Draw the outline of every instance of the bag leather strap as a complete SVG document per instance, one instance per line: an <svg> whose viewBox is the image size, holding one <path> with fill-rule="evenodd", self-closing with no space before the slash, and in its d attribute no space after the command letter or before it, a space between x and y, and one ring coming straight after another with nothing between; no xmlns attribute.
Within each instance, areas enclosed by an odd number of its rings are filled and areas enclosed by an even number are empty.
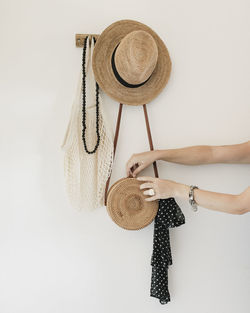
<svg viewBox="0 0 250 313"><path fill-rule="evenodd" d="M143 104L144 115L145 119L146 126L148 138L150 149L152 151L154 150L153 145L152 139L149 122L147 111L146 104ZM116 125L116 127L114 141L114 157L115 155L115 154L117 143L120 125L122 110L123 104L121 103L120 102L118 114ZM107 193L110 181L110 179L112 171L111 171L110 175L107 180L106 185L105 192L105 196L104 203L106 207L107 199ZM153 162L154 173L156 178L158 178L158 171L156 161Z"/></svg>

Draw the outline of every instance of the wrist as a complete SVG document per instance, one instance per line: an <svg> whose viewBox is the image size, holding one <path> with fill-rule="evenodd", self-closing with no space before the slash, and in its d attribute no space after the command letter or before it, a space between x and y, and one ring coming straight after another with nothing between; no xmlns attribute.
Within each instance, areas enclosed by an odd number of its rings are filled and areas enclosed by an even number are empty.
<svg viewBox="0 0 250 313"><path fill-rule="evenodd" d="M184 184L178 183L176 183L174 190L174 197L178 197L184 199L189 199L189 186Z"/></svg>
<svg viewBox="0 0 250 313"><path fill-rule="evenodd" d="M166 150L155 150L155 160L163 160L166 153Z"/></svg>

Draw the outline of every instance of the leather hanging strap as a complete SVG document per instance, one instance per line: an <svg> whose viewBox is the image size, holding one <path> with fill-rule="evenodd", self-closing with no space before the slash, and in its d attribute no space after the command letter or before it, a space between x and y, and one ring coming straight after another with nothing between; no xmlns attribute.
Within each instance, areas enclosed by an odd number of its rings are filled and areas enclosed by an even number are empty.
<svg viewBox="0 0 250 313"><path fill-rule="evenodd" d="M152 138L150 128L148 116L147 111L146 104L143 104L144 113L146 125L148 137L150 148L151 152L152 151L154 150ZM156 178L160 177L158 175L158 171L156 163L156 160L155 162L154 160L153 165L155 176Z"/></svg>
<svg viewBox="0 0 250 313"><path fill-rule="evenodd" d="M143 104L143 107L145 120L147 131L148 139L151 152L152 151L154 150L153 145L152 139L149 122L147 111L146 104ZM121 103L120 103L117 120L116 124L116 128L114 140L114 157L115 155L115 154L118 138L119 131L121 118L123 104ZM105 196L104 203L106 207L107 199L107 193L109 185L111 174L110 172L110 175L108 179L107 179L105 191ZM154 173L156 178L158 178L158 171L156 163L156 161L153 162Z"/></svg>

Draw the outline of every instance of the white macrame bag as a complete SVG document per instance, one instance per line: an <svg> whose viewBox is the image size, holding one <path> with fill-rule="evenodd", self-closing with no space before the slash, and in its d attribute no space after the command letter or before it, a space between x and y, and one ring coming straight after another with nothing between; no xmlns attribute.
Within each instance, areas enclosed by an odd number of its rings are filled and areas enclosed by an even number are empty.
<svg viewBox="0 0 250 313"><path fill-rule="evenodd" d="M70 119L68 125L61 148L65 152L64 159L64 173L67 191L71 205L77 209L93 210L104 205L104 197L106 182L111 173L114 155L114 134L109 120L103 109L102 90L99 87L99 127L100 141L97 149L95 153L89 154L85 151L82 136L82 101L83 97L82 92L82 80L83 74L81 69L79 76L76 92L73 102ZM93 150L97 141L96 130L96 83L92 68L92 57L94 46L94 39L92 37L90 46L89 38L87 39L85 68L86 78L86 141L89 152Z"/></svg>

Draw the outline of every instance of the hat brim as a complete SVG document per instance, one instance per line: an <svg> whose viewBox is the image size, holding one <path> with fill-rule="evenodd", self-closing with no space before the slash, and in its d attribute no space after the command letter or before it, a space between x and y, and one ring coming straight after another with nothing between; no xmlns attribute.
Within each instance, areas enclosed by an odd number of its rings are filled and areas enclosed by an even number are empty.
<svg viewBox="0 0 250 313"><path fill-rule="evenodd" d="M115 100L121 103L131 105L139 105L146 104L153 100L163 89L168 82L172 65L168 50L164 43L156 33L151 28L144 24L133 20L122 20L115 22L108 27L100 34L93 50L92 63L93 72L96 80L102 90ZM149 80L142 86L135 88L126 87L119 82L113 72L111 61L112 54L116 46L122 39L125 36L129 33L136 30L144 30L152 35L158 47L158 59L154 70Z"/></svg>

